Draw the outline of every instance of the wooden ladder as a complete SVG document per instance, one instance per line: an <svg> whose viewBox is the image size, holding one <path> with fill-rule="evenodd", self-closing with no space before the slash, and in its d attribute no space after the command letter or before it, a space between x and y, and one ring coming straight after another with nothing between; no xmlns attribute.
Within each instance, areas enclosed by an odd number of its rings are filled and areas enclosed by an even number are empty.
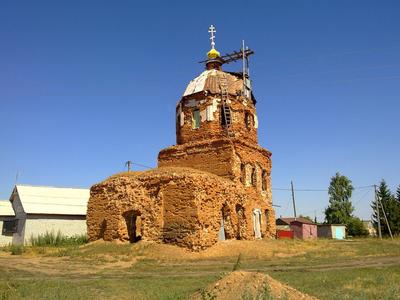
<svg viewBox="0 0 400 300"><path fill-rule="evenodd" d="M232 122L232 116L231 109L228 103L228 98L229 100L228 93L228 87L226 75L224 72L221 77L218 77L221 91L221 97L222 109L225 122L225 123L224 127L229 138L234 136L234 134L230 129Z"/></svg>

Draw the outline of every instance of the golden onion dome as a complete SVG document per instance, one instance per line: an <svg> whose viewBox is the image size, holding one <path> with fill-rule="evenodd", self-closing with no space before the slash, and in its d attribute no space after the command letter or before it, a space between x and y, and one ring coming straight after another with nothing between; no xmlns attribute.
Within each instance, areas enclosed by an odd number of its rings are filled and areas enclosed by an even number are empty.
<svg viewBox="0 0 400 300"><path fill-rule="evenodd" d="M207 54L208 59L214 59L220 57L220 53L214 48L212 48Z"/></svg>

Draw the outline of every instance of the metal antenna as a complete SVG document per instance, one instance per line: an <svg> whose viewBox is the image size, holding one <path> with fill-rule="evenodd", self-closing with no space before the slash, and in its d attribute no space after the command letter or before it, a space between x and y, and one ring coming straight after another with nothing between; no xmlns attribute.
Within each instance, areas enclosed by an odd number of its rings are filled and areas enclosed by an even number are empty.
<svg viewBox="0 0 400 300"><path fill-rule="evenodd" d="M246 86L245 81L245 74L246 70L245 67L246 69L245 62L245 42L246 41L242 40L242 64L243 86L243 95L245 95L245 90Z"/></svg>
<svg viewBox="0 0 400 300"><path fill-rule="evenodd" d="M132 161L127 161L125 164L126 167L127 165L128 171L129 173L131 170L131 165L133 164Z"/></svg>
<svg viewBox="0 0 400 300"><path fill-rule="evenodd" d="M208 31L211 35L210 39L211 41L211 48L214 49L215 49L215 35L214 35L216 32L216 27L215 29L214 25L212 25L209 27L209 31Z"/></svg>
<svg viewBox="0 0 400 300"><path fill-rule="evenodd" d="M20 174L20 173L19 169L16 173L15 181L15 185L19 184L18 183L19 178Z"/></svg>

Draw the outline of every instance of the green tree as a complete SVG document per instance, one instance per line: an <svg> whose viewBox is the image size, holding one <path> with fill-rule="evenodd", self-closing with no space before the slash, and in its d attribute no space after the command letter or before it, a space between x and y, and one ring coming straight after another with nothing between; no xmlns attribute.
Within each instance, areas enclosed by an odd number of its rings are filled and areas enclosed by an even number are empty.
<svg viewBox="0 0 400 300"><path fill-rule="evenodd" d="M372 218L374 226L377 230L378 226L378 208L379 212L382 234L385 235L389 235L389 231L384 214L385 212L392 234L400 234L400 201L397 200L395 196L391 194L391 192L386 183L385 180L382 180L379 185L377 192L377 196L381 203L377 203L377 199L373 201L371 206L374 212ZM399 189L396 193L399 194ZM382 210L382 205L384 210Z"/></svg>
<svg viewBox="0 0 400 300"><path fill-rule="evenodd" d="M397 201L400 202L400 184L397 189L396 196Z"/></svg>
<svg viewBox="0 0 400 300"><path fill-rule="evenodd" d="M328 190L329 198L329 205L325 211L325 215L326 223L331 224L345 224L347 225L352 217L352 213L354 209L350 200L352 194L353 188L351 180L337 172L331 179L330 185Z"/></svg>
<svg viewBox="0 0 400 300"><path fill-rule="evenodd" d="M369 233L367 229L365 228L363 223L362 220L357 217L354 217L350 218L348 223L347 225L347 229L348 235L353 236L363 236L365 237L369 235Z"/></svg>

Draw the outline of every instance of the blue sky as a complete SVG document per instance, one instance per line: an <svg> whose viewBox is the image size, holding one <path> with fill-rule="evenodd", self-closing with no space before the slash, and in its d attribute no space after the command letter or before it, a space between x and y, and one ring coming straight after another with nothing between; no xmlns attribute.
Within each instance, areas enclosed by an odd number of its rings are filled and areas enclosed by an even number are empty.
<svg viewBox="0 0 400 300"><path fill-rule="evenodd" d="M175 143L174 115L175 107L189 81L204 69L197 62L204 59L209 47L208 26L213 23L217 29L216 48L222 52L239 50L242 38L256 53L251 60L251 72L260 124L259 139L261 145L273 152L273 189L289 188L292 179L298 189L326 189L332 176L338 171L350 178L355 186L371 185L384 178L393 191L400 183L399 99L400 93L400 1L254 1L245 4L241 1L196 2L182 1L1 1L0 10L0 198L9 198L18 170L20 184L87 187L123 169L127 160L154 167L159 150ZM296 192L298 213L313 215L315 210L320 220L328 199L326 192ZM373 196L372 189L355 190L353 198L359 217L368 218L370 214L369 204ZM277 209L277 215L291 215L290 192L274 190L274 203L283 207ZM240 69L239 65L231 65L228 70Z"/></svg>

